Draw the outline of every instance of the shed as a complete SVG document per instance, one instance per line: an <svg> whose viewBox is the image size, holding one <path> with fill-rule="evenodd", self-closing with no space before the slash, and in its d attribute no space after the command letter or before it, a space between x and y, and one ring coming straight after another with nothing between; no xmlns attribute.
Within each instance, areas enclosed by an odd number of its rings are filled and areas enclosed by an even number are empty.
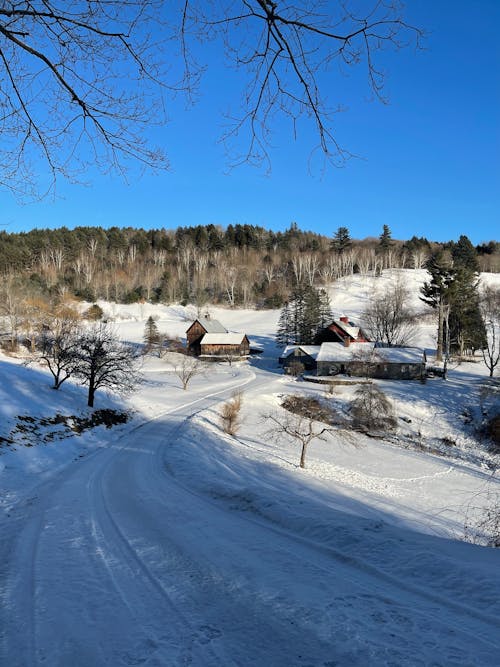
<svg viewBox="0 0 500 667"><path fill-rule="evenodd" d="M200 317L194 321L186 331L187 343L187 351L192 354L197 355L201 353L200 343L204 335L209 334L222 334L227 333L226 328L217 320L212 319L209 317Z"/></svg>
<svg viewBox="0 0 500 667"><path fill-rule="evenodd" d="M279 363L282 364L285 371L295 362L303 364L305 370L316 370L317 365L316 361L320 350L320 346L308 345L288 345L283 351L279 358Z"/></svg>
<svg viewBox="0 0 500 667"><path fill-rule="evenodd" d="M218 358L233 359L245 357L250 354L250 345L249 340L246 334L224 332L226 333L206 333L202 338L200 342L200 356L207 358Z"/></svg>
<svg viewBox="0 0 500 667"><path fill-rule="evenodd" d="M343 374L361 377L367 377L383 379L421 379L425 374L426 355L424 349L412 347L380 347L373 343L354 343L346 346L340 343L322 343L317 359L317 375L324 376Z"/></svg>

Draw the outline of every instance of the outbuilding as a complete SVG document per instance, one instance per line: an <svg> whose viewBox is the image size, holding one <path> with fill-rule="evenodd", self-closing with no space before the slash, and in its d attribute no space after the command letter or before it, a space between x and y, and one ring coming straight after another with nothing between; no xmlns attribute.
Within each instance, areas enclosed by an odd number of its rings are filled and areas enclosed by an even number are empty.
<svg viewBox="0 0 500 667"><path fill-rule="evenodd" d="M304 369L308 371L315 371L317 367L317 359L320 349L320 345L288 345L283 351L279 358L279 362L283 367L286 372L290 372L291 367L295 364L302 364Z"/></svg>
<svg viewBox="0 0 500 667"><path fill-rule="evenodd" d="M355 343L346 345L341 343L322 343L317 359L317 376L331 376L341 374L359 377L366 377L384 379L422 379L425 375L426 356L424 349L413 347L380 347L373 343Z"/></svg>
<svg viewBox="0 0 500 667"><path fill-rule="evenodd" d="M211 319L208 315L205 317L201 317L195 320L190 326L186 332L187 344L187 352L194 355L201 355L201 341L204 335L209 334L227 334L227 329L217 320Z"/></svg>
<svg viewBox="0 0 500 667"><path fill-rule="evenodd" d="M225 332L226 333L207 333L201 338L200 345L200 357L207 359L216 359L235 360L247 357L250 353L250 345L249 340L246 334Z"/></svg>

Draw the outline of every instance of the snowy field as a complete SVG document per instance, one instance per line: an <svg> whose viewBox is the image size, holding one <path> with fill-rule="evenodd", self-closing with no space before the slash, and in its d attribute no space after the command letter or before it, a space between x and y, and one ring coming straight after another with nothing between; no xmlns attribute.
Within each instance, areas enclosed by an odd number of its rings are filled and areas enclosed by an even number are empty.
<svg viewBox="0 0 500 667"><path fill-rule="evenodd" d="M306 470L298 468L299 446L289 441L271 442L263 415L279 408L280 395L294 393L321 397L346 411L355 387L341 386L331 395L319 386L285 377L277 363L278 350L273 341L279 312L210 308L210 314L230 330L245 332L264 352L247 363L210 365L205 375L195 377L186 392L163 359L147 356L142 370L144 381L126 400L98 392L95 407L132 410L133 420L110 429L100 426L77 435L49 423L30 430L19 416L86 415L86 389L68 382L56 393L45 370L0 354L0 438L15 438L15 445L0 444L0 663L1 667L131 665L217 667L222 666L303 667L492 666L500 663L500 551L464 542L464 527L476 521L489 495L500 492L494 459L475 432L488 371L479 360L452 368L448 381L433 378L426 383L387 381L378 382L394 403L398 420L397 438L379 439L339 431L309 446ZM433 350L437 323L417 297L425 271L395 271L378 278L355 276L337 283L329 290L334 311L356 320L373 294L399 278L415 289L415 307L423 311L415 344ZM147 317L154 314L160 331L182 338L196 312L192 307L100 304L124 341L141 342ZM221 432L219 407L236 389L243 392L242 427L235 438ZM449 446L448 456L418 450L415 444L440 451ZM482 279L495 283L499 277L490 275Z"/></svg>

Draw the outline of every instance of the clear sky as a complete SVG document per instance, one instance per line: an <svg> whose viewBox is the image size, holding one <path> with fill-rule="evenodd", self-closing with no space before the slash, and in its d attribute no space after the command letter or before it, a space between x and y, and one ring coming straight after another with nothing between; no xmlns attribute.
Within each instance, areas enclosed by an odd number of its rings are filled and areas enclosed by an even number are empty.
<svg viewBox="0 0 500 667"><path fill-rule="evenodd" d="M275 130L271 175L247 166L228 172L224 149L218 141L224 121L221 113L230 101L234 81L214 51L196 106L187 110L179 100L169 107L170 123L155 137L169 155L172 170L159 175L131 176L129 184L117 177L89 174L89 186L58 182L56 198L22 206L8 193L0 193L1 227L10 232L49 227L86 225L170 228L200 224L250 224L283 231L295 220L300 228L330 235L340 226L347 226L355 239L379 235L384 224L389 225L394 238L405 239L415 235L438 241L456 239L466 233L474 244L500 238L500 41L497 34L500 18L500 0L407 0L406 18L428 32L424 52L411 48L386 55L388 106L369 100L369 89L359 74L326 80L331 101L348 107L338 118L336 139L360 159L351 159L343 169L330 168L323 174L318 162L310 157L312 127L299 123L297 139L285 122Z"/></svg>

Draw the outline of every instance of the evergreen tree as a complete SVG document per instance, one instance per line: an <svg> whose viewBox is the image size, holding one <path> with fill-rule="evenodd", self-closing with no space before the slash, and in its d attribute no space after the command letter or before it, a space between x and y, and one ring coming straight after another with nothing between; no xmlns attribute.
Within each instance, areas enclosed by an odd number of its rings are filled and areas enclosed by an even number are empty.
<svg viewBox="0 0 500 667"><path fill-rule="evenodd" d="M319 330L331 322L332 316L329 298L325 290L318 290L308 285L299 285L293 290L289 300L282 309L277 329L276 340L278 344L313 344Z"/></svg>
<svg viewBox="0 0 500 667"><path fill-rule="evenodd" d="M379 248L381 252L387 252L392 245L392 235L390 229L388 225L383 225L383 230L379 238Z"/></svg>
<svg viewBox="0 0 500 667"><path fill-rule="evenodd" d="M483 349L486 344L486 333L484 323L481 315L478 290L479 284L479 265L476 251L467 236L462 235L456 244L452 246L451 251L454 269L454 278L451 292L449 324L450 349L462 356L467 352L473 352L478 349Z"/></svg>
<svg viewBox="0 0 500 667"><path fill-rule="evenodd" d="M437 253L433 254L427 263L426 267L431 276L431 281L425 282L421 290L422 295L420 299L438 311L438 324L437 347L436 360L441 361L443 357L444 345L444 335L445 325L449 312L449 306L451 287L454 277L454 272L451 264L451 260L446 257L442 251L438 251Z"/></svg>
<svg viewBox="0 0 500 667"><path fill-rule="evenodd" d="M349 231L347 227L339 227L335 233L333 238L331 242L331 249L335 251L340 255L351 247L352 243Z"/></svg>
<svg viewBox="0 0 500 667"><path fill-rule="evenodd" d="M144 334L145 351L150 352L154 347L159 345L161 338L158 328L154 319L151 315L146 322Z"/></svg>
<svg viewBox="0 0 500 667"><path fill-rule="evenodd" d="M422 300L438 310L438 329L437 360L441 361L444 351L457 353L461 356L466 352L473 352L484 347L486 340L485 326L480 313L478 287L479 283L477 257L474 249L467 237L461 236L459 242L451 247L451 256L446 256L444 252L440 251L432 256L427 264L427 268L431 275L431 280L422 287Z"/></svg>
<svg viewBox="0 0 500 667"><path fill-rule="evenodd" d="M277 331L276 336L276 343L279 345L288 345L292 340L292 334L290 320L290 309L289 304L290 303L286 302L283 307L281 311L278 323Z"/></svg>
<svg viewBox="0 0 500 667"><path fill-rule="evenodd" d="M452 245L451 251L453 260L455 265L458 266L469 269L472 273L479 273L479 264L476 250L466 235L461 235L457 243Z"/></svg>

